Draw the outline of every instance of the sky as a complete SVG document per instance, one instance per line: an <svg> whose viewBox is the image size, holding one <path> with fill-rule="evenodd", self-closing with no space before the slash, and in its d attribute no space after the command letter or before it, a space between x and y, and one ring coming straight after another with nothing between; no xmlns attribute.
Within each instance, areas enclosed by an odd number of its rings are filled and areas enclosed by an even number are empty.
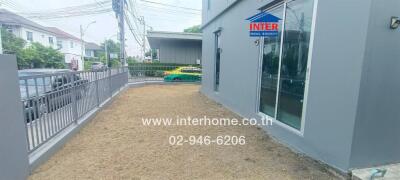
<svg viewBox="0 0 400 180"><path fill-rule="evenodd" d="M184 29L192 26L201 24L201 13L196 11L186 10L181 8L164 6L157 3L169 4L173 6L186 7L194 9L202 9L202 0L135 0L137 14L144 17L147 25L152 27L155 31L169 31L182 32ZM96 20L96 23L90 25L85 34L84 40L88 42L94 42L99 44L106 39L110 39L117 40L118 27L114 12L110 12L104 14L92 15L76 17L72 17L59 19L39 20L31 19L36 22L45 26L50 26L57 27L77 37L80 37L80 24L84 26ZM18 12L44 11L48 10L73 6L77 6L86 4L95 3L104 0L11 0L13 4L12 8L4 4L5 8ZM134 39L127 27L126 28L126 33L127 45L126 49L128 56L132 56L141 55L141 49ZM141 25L140 36L142 38L143 27ZM156 3L150 3L147 1L156 2ZM147 50L149 47L148 42L147 44Z"/></svg>

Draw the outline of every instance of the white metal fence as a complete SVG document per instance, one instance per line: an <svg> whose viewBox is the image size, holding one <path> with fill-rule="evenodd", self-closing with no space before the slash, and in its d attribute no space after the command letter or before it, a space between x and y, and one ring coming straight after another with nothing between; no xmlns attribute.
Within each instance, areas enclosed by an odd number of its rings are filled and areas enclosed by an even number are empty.
<svg viewBox="0 0 400 180"><path fill-rule="evenodd" d="M128 83L128 68L118 68L101 71L70 72L22 76L19 78L20 84L22 106L27 134L28 148L28 152L31 153L52 138L77 121L91 111L98 107L112 96Z"/></svg>

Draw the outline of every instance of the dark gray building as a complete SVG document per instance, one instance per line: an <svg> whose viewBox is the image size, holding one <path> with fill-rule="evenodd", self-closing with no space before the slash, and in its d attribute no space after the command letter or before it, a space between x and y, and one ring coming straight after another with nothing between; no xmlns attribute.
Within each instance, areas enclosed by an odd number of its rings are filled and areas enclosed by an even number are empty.
<svg viewBox="0 0 400 180"><path fill-rule="evenodd" d="M263 126L266 132L292 148L313 158L326 163L344 172L353 169L400 162L400 88L400 40L400 29L390 29L391 16L400 16L400 1L396 0L273 0L246 1L240 0L217 1L203 0L203 69L202 92L244 117L260 119L265 118L273 121L273 126ZM250 23L247 19L263 11L280 18L278 35L274 37L250 37L249 31Z"/></svg>
<svg viewBox="0 0 400 180"><path fill-rule="evenodd" d="M151 49L158 51L158 60L162 63L190 64L200 64L202 57L202 35L199 33L191 33L171 32L149 31L147 35L148 40L150 44Z"/></svg>

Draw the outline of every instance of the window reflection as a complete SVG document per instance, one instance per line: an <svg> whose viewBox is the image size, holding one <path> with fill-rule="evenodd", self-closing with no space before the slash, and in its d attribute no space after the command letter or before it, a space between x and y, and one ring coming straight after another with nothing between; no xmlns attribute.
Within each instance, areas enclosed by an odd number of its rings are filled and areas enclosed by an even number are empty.
<svg viewBox="0 0 400 180"><path fill-rule="evenodd" d="M280 84L278 104L278 115L277 119L288 125L300 130L303 106L305 85L310 37L313 8L313 0L299 0L287 3L283 44L283 48L280 73Z"/></svg>
<svg viewBox="0 0 400 180"><path fill-rule="evenodd" d="M280 47L280 42L282 30L282 22L279 25L279 33L277 37L265 37L264 42L264 46L262 68L261 80L260 103L260 111L272 117L275 117L276 98L278 78L279 61ZM282 19L283 15L283 6L269 12L273 15Z"/></svg>
<svg viewBox="0 0 400 180"><path fill-rule="evenodd" d="M265 37L264 42L261 80L260 101L260 112L273 117L277 114L276 119L300 131L303 106L306 75L307 71L308 57L310 39L314 0L297 0L286 3L286 9L283 5L267 12L283 19L283 13L285 13L285 17L284 21L285 25L283 32L279 28L279 34L283 33L283 43L283 47L280 47L281 43L281 34L277 37ZM280 28L283 26L280 23ZM278 101L275 100L278 96Z"/></svg>

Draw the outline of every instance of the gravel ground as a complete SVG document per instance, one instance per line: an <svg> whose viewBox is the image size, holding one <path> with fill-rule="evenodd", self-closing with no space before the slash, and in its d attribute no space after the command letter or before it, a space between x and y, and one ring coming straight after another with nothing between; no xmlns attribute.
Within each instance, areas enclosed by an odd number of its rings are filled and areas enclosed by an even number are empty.
<svg viewBox="0 0 400 180"><path fill-rule="evenodd" d="M199 93L199 85L152 85L143 87L129 89L123 93L108 107L101 112L69 142L47 162L34 171L28 179L47 179L51 180L62 179L170 179L316 179L338 179L323 166L307 158L299 156L267 136L261 129L251 126L226 126L222 127L208 126L143 126L142 118L168 117L172 118L189 116L196 117L231 118L241 118ZM190 146L192 145L174 146L170 145L168 140L171 135L196 136L241 135L246 137L246 145L241 146L201 145Z"/></svg>

